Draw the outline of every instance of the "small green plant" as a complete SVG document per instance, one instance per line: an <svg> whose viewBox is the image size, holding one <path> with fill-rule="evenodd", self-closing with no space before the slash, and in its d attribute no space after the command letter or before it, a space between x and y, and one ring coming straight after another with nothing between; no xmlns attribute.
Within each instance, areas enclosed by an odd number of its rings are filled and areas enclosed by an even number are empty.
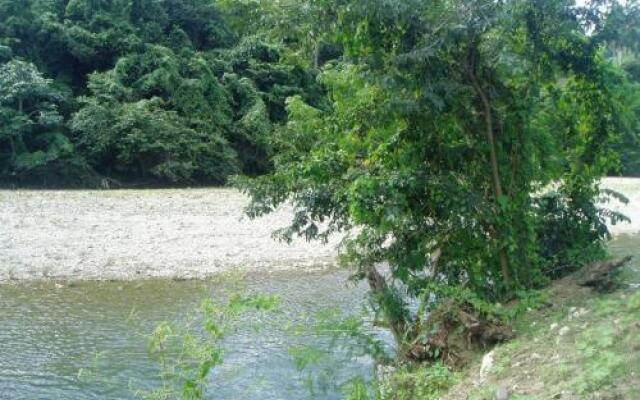
<svg viewBox="0 0 640 400"><path fill-rule="evenodd" d="M209 298L203 301L196 316L182 325L166 322L157 326L150 338L150 350L160 363L162 387L152 391L137 393L143 400L199 400L205 398L209 375L218 366L223 362L224 350L222 340L235 329L238 316L251 310L262 312L275 308L280 300L273 296L258 296L245 297L237 294L229 297L226 302L217 302Z"/></svg>
<svg viewBox="0 0 640 400"><path fill-rule="evenodd" d="M409 366L402 366L379 384L379 400L436 400L458 381L458 376L447 366L441 363L435 363L428 367L422 366L415 367Z"/></svg>
<svg viewBox="0 0 640 400"><path fill-rule="evenodd" d="M328 389L341 389L345 400L434 400L444 393L458 381L458 375L447 366L439 362L429 366L419 365L402 365L396 368L382 367L389 364L392 360L387 353L382 342L365 329L363 318L342 315L338 310L325 310L318 315L318 320L314 328L316 334L331 338L327 349L320 349L308 346L292 348L290 352L299 371L304 373L311 395L315 396L320 392L326 393ZM372 381L358 376L339 383L335 369L327 361L336 345L344 349L348 356L355 357L368 356L374 359L380 367L378 376Z"/></svg>
<svg viewBox="0 0 640 400"><path fill-rule="evenodd" d="M338 376L340 371L335 368L336 364L335 355L338 348L340 356L350 360L355 360L366 356L378 363L390 362L392 357L385 347L385 343L374 335L366 325L370 312L366 311L364 315L346 315L338 309L325 309L317 314L311 330L313 334L328 339L325 346L301 346L293 347L289 351L298 370L302 376L312 397L331 392L342 392L347 400L362 400L372 398L374 384L360 376L346 378ZM309 328L305 326L296 326L291 329L293 334L298 335L309 332Z"/></svg>
<svg viewBox="0 0 640 400"><path fill-rule="evenodd" d="M373 400L370 387L364 379L360 377L354 379L345 386L345 395L344 400Z"/></svg>
<svg viewBox="0 0 640 400"><path fill-rule="evenodd" d="M601 326L596 329L586 331L581 337L577 344L577 348L584 360L583 368L583 373L575 378L575 387L578 392L584 394L611 384L611 380L620 370L624 364L624 358L613 348L619 339L616 330L613 326Z"/></svg>
<svg viewBox="0 0 640 400"><path fill-rule="evenodd" d="M612 384L612 379L617 375L624 364L624 359L618 354L612 351L602 351L587 362L584 366L584 374L580 376L576 379L575 386L578 393L583 394L587 394L593 392L594 390L601 389Z"/></svg>

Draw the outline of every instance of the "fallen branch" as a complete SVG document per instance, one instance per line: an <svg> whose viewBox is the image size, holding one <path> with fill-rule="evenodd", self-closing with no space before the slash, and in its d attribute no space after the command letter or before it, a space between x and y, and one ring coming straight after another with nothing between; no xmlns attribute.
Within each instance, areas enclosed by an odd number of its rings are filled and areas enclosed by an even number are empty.
<svg viewBox="0 0 640 400"><path fill-rule="evenodd" d="M600 261L592 263L584 267L581 274L582 275L577 281L578 285L588 287L599 288L608 285L610 282L612 273L629 262L632 258L632 256L628 256L623 258L605 261Z"/></svg>

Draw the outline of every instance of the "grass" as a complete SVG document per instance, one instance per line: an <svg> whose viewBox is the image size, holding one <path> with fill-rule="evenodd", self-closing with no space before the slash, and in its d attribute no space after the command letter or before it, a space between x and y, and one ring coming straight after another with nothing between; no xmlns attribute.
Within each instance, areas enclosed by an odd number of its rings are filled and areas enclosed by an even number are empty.
<svg viewBox="0 0 640 400"><path fill-rule="evenodd" d="M379 398L386 400L433 400L437 399L451 387L459 381L461 377L459 373L454 372L446 366L439 363L428 366L420 366L416 367L406 366L402 366L393 372L378 388L379 394Z"/></svg>
<svg viewBox="0 0 640 400"><path fill-rule="evenodd" d="M495 348L495 365L483 382L478 375L480 358L467 370L465 378L441 398L451 399L490 400L499 386L506 387L512 395L511 399L636 399L640 392L640 292L621 291L604 295L596 295L565 280L555 284L550 290L552 307L530 312L516 321L517 339Z"/></svg>
<svg viewBox="0 0 640 400"><path fill-rule="evenodd" d="M493 400L498 387L507 388L511 400L541 400L546 399L579 400L640 400L640 290L625 289L608 294L598 294L576 285L570 276L555 283L544 293L549 306L530 311L514 319L517 339L494 348L494 365L484 377L479 374L483 354L478 354L465 371L454 373L440 365L398 369L388 379L392 387L392 394L381 397L386 400L436 400Z"/></svg>

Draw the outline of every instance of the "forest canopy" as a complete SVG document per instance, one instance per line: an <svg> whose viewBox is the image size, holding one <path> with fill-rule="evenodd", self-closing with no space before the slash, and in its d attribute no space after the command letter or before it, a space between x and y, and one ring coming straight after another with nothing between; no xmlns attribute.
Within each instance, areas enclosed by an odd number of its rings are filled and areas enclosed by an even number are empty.
<svg viewBox="0 0 640 400"><path fill-rule="evenodd" d="M272 171L278 133L287 121L286 100L296 96L319 111L329 108L326 76L340 64L350 64L363 54L382 65L381 53L364 38L373 34L387 53L392 50L404 58L405 67L428 54L412 52L403 35L419 40L421 15L402 15L413 6L433 13L448 6L448 2L388 2L381 11L377 1L271 0L0 0L0 183L12 185L61 186L95 186L103 178L124 184L223 184L234 174L257 176ZM620 164L609 166L608 174L640 175L638 39L638 6L633 2L610 5L599 0L592 10L609 10L605 15L585 15L579 30L593 30L598 23L597 41L590 44L620 75L609 87L625 107L620 112L619 140L610 145L622 154ZM556 53L573 51L576 46L584 46L575 35L567 43L554 43ZM523 35L512 28L494 32L496 45L502 45L500 34L515 39ZM372 14L353 20L354 10L368 9L388 15ZM571 13L581 8L568 1L563 7ZM442 100L434 94L432 106L440 107ZM536 2L548 7L561 7L552 2ZM536 38L539 45L549 31ZM452 40L460 32L450 32ZM394 101L404 101L402 93Z"/></svg>
<svg viewBox="0 0 640 400"><path fill-rule="evenodd" d="M271 169L271 136L275 128L286 120L285 99L296 94L319 107L325 99L311 62L283 61L291 47L259 30L239 13L250 12L239 3L220 3L209 0L70 0L0 0L0 180L6 184L58 186L94 186L101 176L126 183L197 184L224 184L234 174L259 175Z"/></svg>

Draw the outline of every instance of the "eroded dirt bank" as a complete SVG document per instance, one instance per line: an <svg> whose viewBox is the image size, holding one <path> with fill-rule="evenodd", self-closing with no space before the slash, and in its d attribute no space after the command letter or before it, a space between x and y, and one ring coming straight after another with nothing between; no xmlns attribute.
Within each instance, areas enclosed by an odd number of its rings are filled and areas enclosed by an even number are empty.
<svg viewBox="0 0 640 400"><path fill-rule="evenodd" d="M272 230L287 225L292 211L286 208L264 218L252 221L243 216L242 210L247 203L246 197L232 189L180 189L174 190L64 191L0 191L0 281L50 279L62 280L131 279L158 277L183 278L199 278L232 268L275 269L306 267L310 268L323 267L334 263L336 241L325 246L299 240L290 245L274 241L271 236Z"/></svg>
<svg viewBox="0 0 640 400"><path fill-rule="evenodd" d="M291 216L291 209L283 209L266 217L252 221L242 215L248 199L233 189L179 189L172 190L62 191L0 191L0 281L52 279L59 280L134 279L160 277L188 279L205 277L215 273L236 268L270 270L294 268L314 268L330 266L335 262L337 238L327 245L299 240L290 245L273 241L272 231L287 224ZM606 179L603 186L617 190L629 197L630 202L626 207L612 202L609 206L630 216L634 222L613 227L614 233L634 233L640 226L640 179L614 179Z"/></svg>

